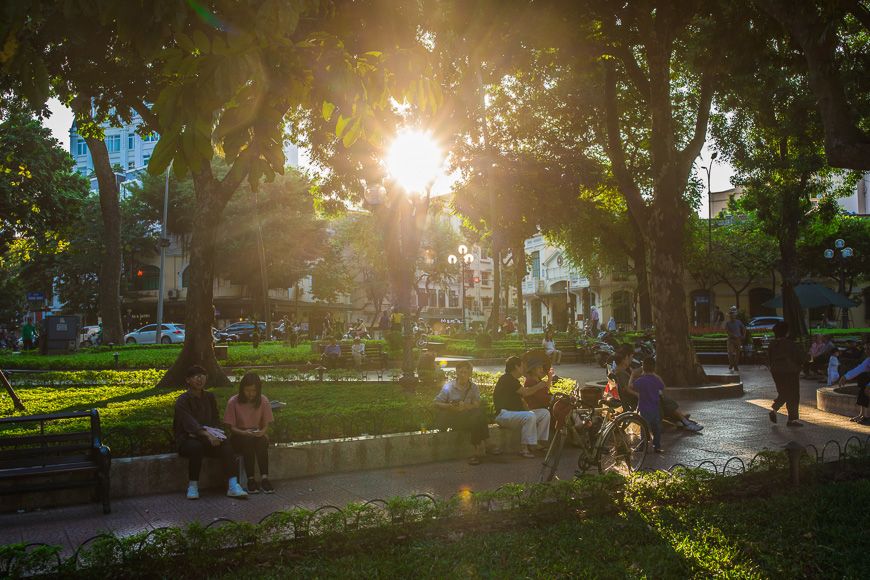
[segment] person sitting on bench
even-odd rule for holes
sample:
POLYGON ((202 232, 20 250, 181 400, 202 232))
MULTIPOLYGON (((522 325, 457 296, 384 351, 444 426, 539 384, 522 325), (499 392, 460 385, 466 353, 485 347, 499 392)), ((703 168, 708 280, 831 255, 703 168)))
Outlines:
POLYGON ((336 341, 334 337, 329 337, 329 344, 324 349, 322 356, 322 364, 328 369, 334 369, 338 367, 341 354, 340 346, 336 344, 336 341))
POLYGON ((221 459, 224 474, 228 480, 228 497, 247 498, 247 494, 238 482, 238 468, 232 448, 225 434, 219 429, 220 421, 215 396, 205 389, 207 374, 204 368, 196 364, 188 369, 186 379, 188 390, 177 398, 174 407, 173 429, 179 455, 188 458, 189 485, 186 499, 193 500, 199 499, 198 481, 204 456, 221 459))

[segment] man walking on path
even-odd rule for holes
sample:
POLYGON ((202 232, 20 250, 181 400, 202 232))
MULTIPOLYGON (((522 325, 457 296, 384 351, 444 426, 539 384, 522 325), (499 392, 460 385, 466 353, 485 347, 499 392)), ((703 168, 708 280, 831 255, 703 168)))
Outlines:
POLYGON ((593 306, 591 310, 592 328, 592 333, 593 335, 597 334, 598 330, 599 320, 599 314, 594 306, 593 306))
POLYGON ((725 323, 724 328, 727 334, 727 348, 729 364, 729 370, 733 370, 738 371, 743 338, 746 332, 746 329, 743 323, 737 319, 737 312, 735 308, 732 308, 729 314, 729 320, 725 323))
POLYGON ((23 350, 28 351, 34 348, 33 340, 36 332, 36 328, 32 321, 29 317, 22 326, 21 333, 23 345, 23 350))
POLYGON ((387 334, 391 331, 391 324, 390 317, 385 310, 383 310, 379 319, 379 323, 380 339, 385 339, 387 334))

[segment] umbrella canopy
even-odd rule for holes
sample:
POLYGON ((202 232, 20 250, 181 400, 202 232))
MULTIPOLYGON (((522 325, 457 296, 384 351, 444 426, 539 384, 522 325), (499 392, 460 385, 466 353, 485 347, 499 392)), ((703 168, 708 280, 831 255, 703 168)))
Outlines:
MULTIPOLYGON (((821 285, 810 279, 808 279, 793 288, 800 304, 804 308, 816 308, 831 305, 841 308, 849 308, 858 306, 858 303, 826 287, 821 285)), ((762 306, 769 308, 782 308, 783 304, 782 294, 762 304, 762 306)))

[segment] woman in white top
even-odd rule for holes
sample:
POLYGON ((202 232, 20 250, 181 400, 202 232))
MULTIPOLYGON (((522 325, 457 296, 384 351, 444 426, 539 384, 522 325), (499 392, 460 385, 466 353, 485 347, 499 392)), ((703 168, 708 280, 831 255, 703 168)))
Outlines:
POLYGON ((555 349, 554 334, 552 331, 548 331, 542 341, 542 345, 547 355, 550 357, 554 364, 561 364, 561 351, 555 349))

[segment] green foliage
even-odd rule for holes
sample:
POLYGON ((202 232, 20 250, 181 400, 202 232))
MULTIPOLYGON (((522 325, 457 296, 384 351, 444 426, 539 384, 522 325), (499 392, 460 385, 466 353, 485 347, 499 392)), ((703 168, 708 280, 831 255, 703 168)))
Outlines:
MULTIPOLYGON (((863 578, 870 540, 855 531, 855 520, 870 489, 868 480, 834 481, 810 464, 803 470, 818 477, 814 482, 795 488, 782 484, 789 472, 780 466, 781 451, 772 467, 729 478, 695 470, 639 474, 627 479, 617 475, 596 476, 538 485, 505 485, 496 490, 473 493, 467 490, 437 502, 424 497, 390 498, 383 504, 349 504, 340 509, 318 510, 294 509, 273 514, 259 524, 233 523, 207 527, 199 522, 120 538, 103 536, 78 553, 78 560, 61 558, 58 547, 26 548, 24 542, 0 548, 0 561, 8 562, 9 575, 14 579, 38 573, 59 573, 72 580, 112 576, 129 578, 150 577, 156 569, 164 578, 217 578, 255 580, 286 578, 449 578, 470 576, 493 578, 649 578, 801 578, 809 576, 824 578, 863 578)), ((866 455, 853 463, 854 468, 866 474, 866 455)))
POLYGON ((50 131, 18 104, 12 103, 3 113, 3 121, 0 125, 0 158, 4 166, 0 171, 0 259, 12 245, 30 242, 36 245, 31 251, 44 245, 55 247, 75 223, 77 209, 87 194, 89 188, 87 180, 73 171, 73 161, 52 137, 50 131))
POLYGON ((484 333, 479 333, 475 338, 475 343, 477 347, 484 348, 490 348, 492 345, 492 338, 490 334, 484 333))
POLYGON ((389 350, 394 351, 402 351, 403 336, 402 332, 399 330, 391 330, 385 337, 389 350))

